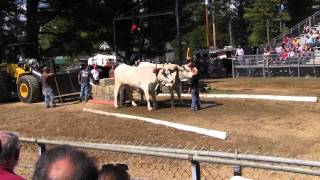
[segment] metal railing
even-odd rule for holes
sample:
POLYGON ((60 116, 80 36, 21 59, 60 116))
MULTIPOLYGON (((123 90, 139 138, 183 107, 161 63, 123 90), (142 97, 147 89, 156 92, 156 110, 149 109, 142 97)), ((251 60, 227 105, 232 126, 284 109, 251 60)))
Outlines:
POLYGON ((268 77, 280 76, 295 77, 300 77, 309 75, 312 76, 318 76, 320 72, 320 55, 318 51, 314 51, 316 52, 312 52, 301 54, 296 54, 290 57, 280 57, 282 56, 277 54, 265 55, 247 55, 240 57, 233 58, 232 69, 233 78, 236 78, 240 76, 245 76, 268 77))
MULTIPOLYGON (((250 168, 287 173, 293 173, 288 178, 307 175, 313 177, 320 176, 320 161, 314 161, 268 156, 244 154, 237 152, 232 153, 226 152, 207 151, 191 149, 170 148, 130 145, 98 143, 91 143, 71 141, 51 140, 46 139, 26 138, 21 137, 20 140, 24 143, 36 145, 37 143, 40 155, 45 152, 48 146, 65 145, 69 145, 77 148, 91 150, 101 152, 118 153, 126 160, 130 167, 140 167, 128 172, 136 179, 187 179, 191 178, 195 180, 208 177, 208 179, 229 179, 233 173, 242 174, 245 176, 255 176, 249 172, 250 168), (132 160, 133 156, 142 156, 137 159, 132 160), (149 173, 158 174, 158 176, 150 176, 149 173), (142 158, 147 158, 147 162, 143 162, 142 158), (234 168, 226 168, 222 166, 231 166, 234 168), (146 170, 151 167, 153 167, 152 171, 146 170), (151 158, 161 158, 157 160, 151 158), (189 168, 185 168, 189 165, 189 168)), ((274 173, 271 174, 264 172, 264 176, 275 177, 274 173)), ((26 168, 30 168, 33 166, 27 165, 19 165, 22 167, 26 168)), ((104 158, 101 154, 99 158, 104 158)), ((283 178, 283 173, 280 177, 283 178)))

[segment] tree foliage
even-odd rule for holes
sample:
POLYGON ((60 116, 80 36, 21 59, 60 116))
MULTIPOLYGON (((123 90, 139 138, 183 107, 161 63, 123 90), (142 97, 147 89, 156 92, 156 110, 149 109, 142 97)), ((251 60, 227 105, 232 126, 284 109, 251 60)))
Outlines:
POLYGON ((250 7, 246 8, 246 12, 243 17, 250 22, 249 29, 251 33, 249 37, 249 43, 253 45, 257 45, 262 44, 267 41, 268 36, 267 32, 269 31, 269 38, 282 31, 279 28, 279 22, 286 22, 290 20, 290 17, 286 8, 286 1, 280 0, 272 0, 268 1, 260 0, 256 0, 250 7))
MULTIPOLYGON (((141 8, 147 13, 174 11, 176 1, 170 0, 143 0, 143 5, 135 8, 138 1, 119 0, 115 1, 100 0, 96 1, 90 0, 8 0, 0 2, 0 46, 18 42, 32 42, 39 48, 29 49, 29 56, 36 56, 39 52, 43 55, 51 56, 62 55, 90 54, 97 50, 97 45, 103 41, 108 41, 113 48, 113 19, 117 17, 134 16, 141 15, 141 8)), ((209 20, 210 26, 209 37, 210 42, 212 46, 212 14, 215 18, 217 45, 221 48, 226 45, 230 45, 230 29, 233 45, 258 45, 267 42, 267 24, 269 24, 270 39, 281 32, 280 25, 292 26, 307 17, 320 8, 320 0, 227 0, 216 0, 209 8, 209 20), (227 25, 231 23, 231 29, 227 25)), ((134 18, 115 22, 116 32, 116 41, 117 49, 126 52, 123 57, 128 59, 132 56, 134 35, 130 30, 132 24, 135 20, 141 30, 138 34, 140 39, 137 45, 140 50, 140 55, 157 56, 166 52, 166 43, 170 42, 176 46, 176 20, 174 15, 142 18, 134 18)), ((204 0, 180 0, 180 15, 182 42, 184 50, 188 47, 199 48, 205 47, 206 43, 204 0)))

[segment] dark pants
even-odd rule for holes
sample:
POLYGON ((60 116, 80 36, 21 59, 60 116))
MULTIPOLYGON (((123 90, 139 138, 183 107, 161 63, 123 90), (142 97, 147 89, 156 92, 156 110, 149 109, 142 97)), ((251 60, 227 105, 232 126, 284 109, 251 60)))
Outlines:
POLYGON ((199 93, 199 89, 193 89, 191 90, 192 98, 191 109, 194 110, 199 110, 200 108, 200 102, 199 93))

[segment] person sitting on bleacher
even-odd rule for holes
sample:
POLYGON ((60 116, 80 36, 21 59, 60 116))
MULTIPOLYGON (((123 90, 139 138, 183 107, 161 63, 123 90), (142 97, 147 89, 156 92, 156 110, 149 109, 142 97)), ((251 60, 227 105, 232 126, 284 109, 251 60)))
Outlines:
POLYGON ((282 44, 278 44, 276 48, 275 49, 276 53, 280 55, 282 53, 283 49, 281 45, 282 44))
POLYGON ((281 53, 280 58, 280 59, 283 64, 286 60, 287 62, 288 56, 288 50, 287 49, 283 49, 285 50, 281 53))
POLYGON ((312 36, 309 36, 306 42, 307 45, 312 48, 314 46, 315 42, 312 36))
POLYGON ((290 39, 289 36, 290 35, 286 35, 283 40, 283 44, 286 45, 288 44, 290 39))
POLYGON ((295 37, 292 41, 292 43, 293 47, 297 47, 299 44, 299 40, 296 38, 295 37))
POLYGON ((305 34, 309 33, 310 29, 311 28, 307 25, 308 26, 304 26, 303 34, 304 33, 305 34))

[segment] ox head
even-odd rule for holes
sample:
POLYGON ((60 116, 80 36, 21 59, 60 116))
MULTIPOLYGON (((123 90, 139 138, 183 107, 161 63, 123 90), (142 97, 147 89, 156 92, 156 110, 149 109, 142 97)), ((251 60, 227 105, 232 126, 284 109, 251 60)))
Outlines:
POLYGON ((183 65, 179 67, 179 77, 181 81, 183 81, 191 79, 193 75, 192 71, 190 66, 187 65, 183 65))
POLYGON ((156 68, 154 69, 154 73, 156 73, 157 78, 158 82, 164 85, 168 86, 172 86, 172 85, 174 81, 174 79, 172 75, 170 70, 166 68, 156 68))

